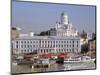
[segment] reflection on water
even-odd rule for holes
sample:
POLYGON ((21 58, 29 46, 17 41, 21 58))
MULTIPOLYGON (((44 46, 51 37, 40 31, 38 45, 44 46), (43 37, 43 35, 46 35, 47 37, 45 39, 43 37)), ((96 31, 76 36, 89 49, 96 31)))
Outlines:
POLYGON ((69 70, 73 70, 86 69, 95 69, 95 64, 91 62, 87 62, 89 63, 74 63, 60 64, 54 64, 47 68, 33 68, 33 69, 29 67, 31 66, 27 65, 22 65, 12 66, 12 73, 23 73, 36 72, 43 72, 54 71, 58 71, 69 70))

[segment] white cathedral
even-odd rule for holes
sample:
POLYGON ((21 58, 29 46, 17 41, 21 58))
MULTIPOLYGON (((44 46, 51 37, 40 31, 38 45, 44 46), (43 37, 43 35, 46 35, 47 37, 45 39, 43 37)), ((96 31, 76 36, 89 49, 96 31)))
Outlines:
POLYGON ((51 31, 51 35, 58 36, 67 36, 65 37, 70 36, 78 36, 78 31, 71 25, 73 24, 69 22, 69 20, 68 16, 66 12, 62 12, 64 13, 61 13, 61 21, 56 23, 56 28, 55 26, 56 30, 55 31, 51 31))

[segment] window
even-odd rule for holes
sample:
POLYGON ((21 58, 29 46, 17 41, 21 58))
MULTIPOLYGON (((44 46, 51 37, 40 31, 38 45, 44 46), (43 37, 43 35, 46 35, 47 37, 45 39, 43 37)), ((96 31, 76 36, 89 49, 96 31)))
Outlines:
POLYGON ((48 50, 47 48, 47 52, 48 54, 48 50))
POLYGON ((77 46, 78 48, 78 45, 77 46))
POLYGON ((29 46, 32 48, 32 45, 29 46))
POLYGON ((63 48, 63 45, 62 46, 63 48))
POLYGON ((21 48, 23 48, 23 45, 21 45, 21 48))
POLYGON ((23 41, 20 42, 23 43, 23 41))
POLYGON ((68 45, 67 46, 68 48, 68 45))
POLYGON ((29 45, 26 46, 29 48, 29 45))
POLYGON ((26 42, 29 43, 29 41, 26 42))
POLYGON ((74 52, 74 49, 71 50, 74 52))
POLYGON ((32 41, 31 42, 32 44, 32 41))
POLYGON ((18 45, 16 45, 16 48, 18 48, 18 45))
POLYGON ((71 53, 71 48, 70 51, 71 53))
POLYGON ((74 45, 73 46, 74 48, 74 45))
POLYGON ((52 45, 49 46, 52 47, 52 45))
POLYGON ((42 49, 41 48, 40 53, 42 53, 42 49))
POLYGON ((29 52, 29 49, 26 51, 29 52))
POLYGON ((23 42, 26 43, 26 41, 23 42))
POLYGON ((15 42, 18 44, 18 41, 15 42))
POLYGON ((32 46, 35 47, 35 45, 32 46))
POLYGON ((32 52, 32 49, 29 50, 32 52))
POLYGON ((45 54, 45 50, 44 48, 44 52, 45 54))
POLYGON ((37 46, 38 48, 38 45, 37 46))
POLYGON ((66 45, 63 46, 66 47, 66 45))
POLYGON ((60 53, 60 48, 59 51, 60 53))
POLYGON ((23 51, 26 52, 26 50, 23 51))
POLYGON ((26 45, 23 46, 26 48, 26 45))
POLYGON ((34 43, 36 42, 34 41, 33 41, 34 43))
POLYGON ((59 46, 60 48, 60 45, 59 46))

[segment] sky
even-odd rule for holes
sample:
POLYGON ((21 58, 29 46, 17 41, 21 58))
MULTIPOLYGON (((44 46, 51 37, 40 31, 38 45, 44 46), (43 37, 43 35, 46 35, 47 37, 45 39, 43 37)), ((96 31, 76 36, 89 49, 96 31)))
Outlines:
POLYGON ((21 28, 21 32, 22 32, 26 33, 31 31, 35 32, 39 32, 43 31, 48 30, 55 27, 57 21, 60 21, 61 14, 63 11, 67 13, 68 14, 69 20, 78 31, 81 32, 84 30, 87 32, 95 32, 96 16, 95 17, 96 11, 96 7, 94 6, 83 5, 79 5, 63 4, 56 4, 44 3, 28 2, 13 1, 12 4, 12 27, 19 27, 21 28))

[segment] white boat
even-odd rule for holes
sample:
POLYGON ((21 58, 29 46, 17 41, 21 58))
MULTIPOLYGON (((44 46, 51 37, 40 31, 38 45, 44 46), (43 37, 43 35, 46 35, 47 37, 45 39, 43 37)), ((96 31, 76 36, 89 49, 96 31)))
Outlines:
POLYGON ((64 62, 94 62, 95 60, 96 59, 91 59, 91 57, 87 56, 73 56, 69 57, 69 58, 64 60, 64 62))
POLYGON ((81 62, 81 57, 77 56, 73 56, 69 57, 69 58, 64 60, 64 62, 81 62))
POLYGON ((83 56, 81 61, 84 62, 94 62, 95 60, 95 58, 92 59, 91 57, 87 56, 83 56))

